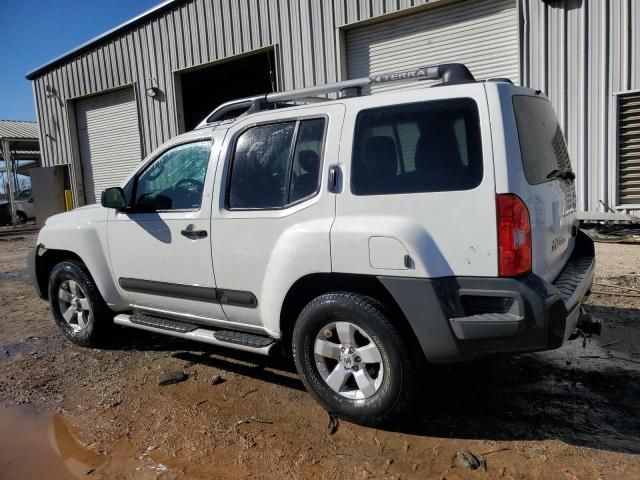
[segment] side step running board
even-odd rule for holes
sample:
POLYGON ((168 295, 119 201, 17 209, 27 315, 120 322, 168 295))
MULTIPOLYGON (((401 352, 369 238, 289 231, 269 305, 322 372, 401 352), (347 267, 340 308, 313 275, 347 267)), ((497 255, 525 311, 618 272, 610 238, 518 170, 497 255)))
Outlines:
POLYGON ((199 327, 195 325, 166 318, 137 313, 128 317, 130 321, 138 326, 143 326, 162 329, 163 330, 167 330, 183 334, 190 333, 199 327))
POLYGON ((114 319, 114 323, 125 326, 199 342, 265 355, 269 355, 271 348, 278 342, 274 339, 269 337, 249 333, 226 330, 214 330, 205 328, 201 326, 166 318, 136 313, 135 315, 119 314, 114 319))

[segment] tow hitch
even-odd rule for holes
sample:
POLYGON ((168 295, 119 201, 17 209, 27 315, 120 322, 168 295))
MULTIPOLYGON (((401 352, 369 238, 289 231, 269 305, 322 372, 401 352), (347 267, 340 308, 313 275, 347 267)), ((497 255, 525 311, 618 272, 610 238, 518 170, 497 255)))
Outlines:
POLYGON ((586 311, 584 307, 580 306, 580 312, 575 331, 570 335, 569 340, 575 339, 581 336, 586 339, 586 335, 601 335, 601 331, 602 327, 600 320, 594 319, 591 314, 586 311))
POLYGON ((590 313, 586 312, 586 310, 581 305, 580 315, 576 326, 586 334, 592 334, 601 335, 601 331, 602 327, 600 320, 594 319, 590 313))

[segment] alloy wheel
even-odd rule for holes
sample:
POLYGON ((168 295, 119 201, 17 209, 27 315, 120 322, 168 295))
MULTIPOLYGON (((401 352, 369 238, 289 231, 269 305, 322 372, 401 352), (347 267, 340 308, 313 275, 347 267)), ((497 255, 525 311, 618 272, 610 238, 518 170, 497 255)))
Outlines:
POLYGON ((92 312, 90 302, 81 286, 75 280, 66 280, 60 284, 58 295, 61 315, 74 332, 78 332, 84 330, 87 326, 92 317, 92 312))
POLYGON ((384 366, 381 353, 378 347, 365 330, 355 324, 344 321, 330 323, 321 329, 317 335, 314 344, 314 354, 316 366, 321 376, 330 388, 342 396, 354 400, 365 399, 371 397, 380 389, 384 376, 384 366))

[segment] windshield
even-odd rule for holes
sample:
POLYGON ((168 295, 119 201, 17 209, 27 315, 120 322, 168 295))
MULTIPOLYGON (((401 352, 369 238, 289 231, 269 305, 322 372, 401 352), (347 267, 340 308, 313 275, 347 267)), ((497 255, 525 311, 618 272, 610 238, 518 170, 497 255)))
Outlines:
POLYGON ((566 145, 562 131, 557 121, 555 113, 549 101, 543 98, 528 96, 513 96, 513 104, 515 113, 524 172, 528 182, 534 185, 560 177, 570 180, 574 178, 566 145))

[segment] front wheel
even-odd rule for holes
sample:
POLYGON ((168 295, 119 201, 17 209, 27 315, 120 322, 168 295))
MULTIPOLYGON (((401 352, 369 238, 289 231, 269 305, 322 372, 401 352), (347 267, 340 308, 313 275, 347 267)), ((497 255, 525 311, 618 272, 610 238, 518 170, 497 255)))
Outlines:
POLYGON ((98 346, 105 341, 112 325, 112 313, 103 300, 93 280, 83 264, 76 261, 69 260, 58 263, 52 270, 49 279, 48 295, 52 313, 57 324, 67 338, 76 344, 89 347, 98 346))
POLYGON ((326 410, 338 416, 363 424, 376 425, 390 422, 404 412, 411 399, 415 385, 413 360, 397 330, 390 322, 380 304, 371 298, 351 293, 338 292, 321 295, 310 302, 300 314, 295 326, 293 336, 293 353, 297 368, 307 389, 326 410))

